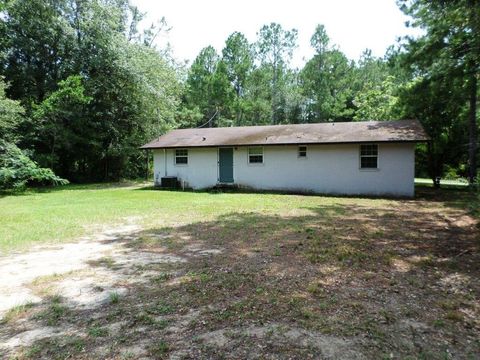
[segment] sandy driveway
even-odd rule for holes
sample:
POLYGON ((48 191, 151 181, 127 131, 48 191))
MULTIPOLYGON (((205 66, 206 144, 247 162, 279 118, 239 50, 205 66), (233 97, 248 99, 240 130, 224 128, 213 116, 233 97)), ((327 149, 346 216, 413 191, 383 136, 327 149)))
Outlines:
POLYGON ((129 224, 107 229, 95 236, 82 238, 79 242, 63 244, 53 247, 39 247, 31 252, 0 258, 0 318, 12 307, 30 302, 41 302, 41 298, 33 293, 29 286, 36 278, 57 274, 62 274, 88 268, 88 262, 97 260, 112 252, 118 252, 121 248, 115 240, 134 235, 142 229, 137 224, 129 224))
MULTIPOLYGON (((210 256, 221 251, 214 249, 206 249, 196 246, 187 246, 182 255, 175 255, 164 248, 152 252, 139 250, 132 247, 130 243, 146 232, 130 218, 125 225, 106 228, 91 236, 81 238, 78 242, 49 246, 38 247, 27 253, 11 255, 0 259, 0 320, 15 306, 33 303, 49 303, 52 296, 60 296, 64 305, 77 311, 93 310, 110 301, 113 293, 123 297, 129 292, 132 286, 148 282, 159 272, 147 270, 149 266, 162 266, 175 263, 186 263, 190 256, 210 256)), ((57 338, 61 336, 85 336, 85 334, 68 326, 41 326, 33 319, 18 320, 14 327, 0 325, 0 356, 11 354, 16 349, 30 346, 37 341, 48 338, 57 338)), ((161 234, 150 234, 150 236, 164 236, 161 234)), ((139 351, 145 351, 142 347, 139 351)))

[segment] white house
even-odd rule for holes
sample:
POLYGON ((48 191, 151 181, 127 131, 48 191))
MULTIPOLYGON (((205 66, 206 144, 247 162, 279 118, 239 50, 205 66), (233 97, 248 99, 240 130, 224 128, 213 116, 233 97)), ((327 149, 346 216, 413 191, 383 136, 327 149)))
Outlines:
POLYGON ((229 184, 256 189, 322 193, 327 194, 414 196, 414 185, 415 143, 428 141, 428 137, 419 122, 415 120, 381 121, 324 123, 287 125, 181 129, 171 131, 143 146, 142 149, 153 149, 154 159, 154 179, 156 186, 173 178, 181 182, 184 186, 199 189, 213 187, 220 184, 229 184))

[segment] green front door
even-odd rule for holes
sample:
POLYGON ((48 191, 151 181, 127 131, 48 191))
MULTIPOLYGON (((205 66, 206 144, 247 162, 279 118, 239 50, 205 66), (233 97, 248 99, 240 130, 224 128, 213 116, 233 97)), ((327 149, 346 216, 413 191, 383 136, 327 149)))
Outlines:
POLYGON ((233 174, 233 148, 219 148, 219 182, 224 183, 234 183, 233 174))

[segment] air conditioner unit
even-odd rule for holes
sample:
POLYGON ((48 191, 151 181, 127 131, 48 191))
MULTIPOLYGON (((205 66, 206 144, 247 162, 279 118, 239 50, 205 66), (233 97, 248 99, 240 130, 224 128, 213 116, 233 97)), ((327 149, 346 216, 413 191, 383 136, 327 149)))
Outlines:
POLYGON ((161 178, 161 187, 166 188, 172 188, 176 189, 178 186, 178 181, 177 177, 173 176, 166 176, 161 178))

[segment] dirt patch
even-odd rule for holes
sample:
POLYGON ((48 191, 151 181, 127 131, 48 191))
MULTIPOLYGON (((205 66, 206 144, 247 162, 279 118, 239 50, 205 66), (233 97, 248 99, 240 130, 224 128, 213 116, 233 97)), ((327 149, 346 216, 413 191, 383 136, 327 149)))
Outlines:
MULTIPOLYGON (((89 263, 104 257, 105 253, 112 252, 118 249, 120 244, 134 237, 141 229, 138 225, 130 223, 133 219, 128 219, 127 224, 107 228, 91 237, 84 237, 80 241, 53 247, 37 247, 29 253, 9 256, 0 259, 0 271, 2 275, 0 279, 0 319, 7 310, 13 307, 32 302, 36 303, 41 301, 42 297, 34 293, 29 285, 37 278, 64 274, 89 268, 89 263)), ((123 261, 135 261, 127 258, 123 261)), ((142 261, 141 256, 138 261, 142 261)))
POLYGON ((67 244, 55 249, 41 250, 25 254, 11 256, 6 258, 0 259, 0 272, 2 275, 0 279, 0 317, 11 307, 28 302, 37 302, 41 301, 41 297, 35 295, 27 286, 38 277, 56 274, 61 274, 84 269, 89 266, 86 261, 95 260, 101 257, 103 253, 112 249, 114 245, 110 243, 105 243, 94 241, 84 240, 77 243, 67 244))
POLYGON ((14 348, 22 346, 28 346, 32 344, 36 341, 54 336, 61 331, 63 332, 66 329, 56 329, 52 327, 43 327, 41 328, 37 328, 19 333, 4 342, 2 346, 6 348, 14 348))
MULTIPOLYGON (((355 340, 326 335, 316 332, 288 326, 283 324, 271 324, 268 326, 253 326, 245 328, 230 328, 213 331, 199 335, 198 337, 204 344, 216 347, 222 349, 227 353, 233 348, 239 347, 239 343, 258 342, 264 347, 278 346, 284 348, 293 349, 297 348, 304 349, 310 349, 316 352, 316 358, 329 359, 362 359, 366 358, 362 354, 355 350, 358 346, 355 344, 355 340)), ((249 355, 256 358, 262 356, 262 350, 255 354, 254 348, 249 355)))

